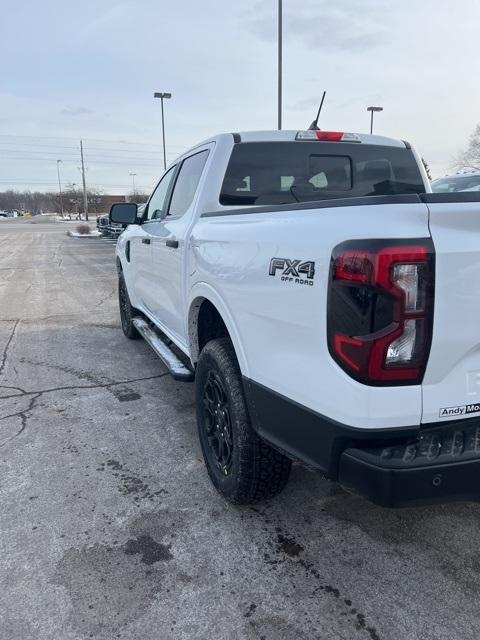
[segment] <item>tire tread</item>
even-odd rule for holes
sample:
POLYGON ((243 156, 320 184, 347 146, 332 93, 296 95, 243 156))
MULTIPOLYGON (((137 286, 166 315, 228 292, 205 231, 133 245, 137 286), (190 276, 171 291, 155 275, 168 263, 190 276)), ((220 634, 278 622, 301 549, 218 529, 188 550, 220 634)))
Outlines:
POLYGON ((140 314, 131 304, 125 280, 122 272, 120 272, 118 281, 119 301, 120 313, 122 329, 124 334, 128 339, 135 340, 141 338, 141 336, 133 324, 132 318, 140 314), (122 316, 123 314, 121 306, 120 297, 120 290, 122 286, 125 288, 125 293, 127 297, 128 305, 128 311, 126 319, 126 327, 122 321, 122 316))
MULTIPOLYGON (((261 439, 251 426, 244 394, 240 370, 231 341, 227 337, 211 340, 204 348, 200 356, 196 375, 201 377, 203 368, 210 362, 217 366, 224 378, 235 414, 237 418, 235 422, 234 446, 239 447, 239 460, 237 477, 231 482, 222 482, 209 466, 204 452, 207 469, 214 485, 225 498, 234 504, 248 504, 272 498, 279 494, 288 482, 291 466, 291 460, 271 447, 268 443, 261 439)), ((200 432, 201 426, 200 391, 197 387, 197 419, 200 432)))

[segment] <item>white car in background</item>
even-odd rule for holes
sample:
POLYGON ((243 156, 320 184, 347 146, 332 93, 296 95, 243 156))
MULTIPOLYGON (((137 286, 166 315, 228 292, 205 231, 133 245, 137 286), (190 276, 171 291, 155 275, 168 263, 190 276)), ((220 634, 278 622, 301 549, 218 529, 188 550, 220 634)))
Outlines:
POLYGON ((431 183, 432 191, 435 193, 446 193, 464 191, 476 191, 480 190, 480 172, 475 172, 467 173, 463 172, 435 180, 431 183))
POLYGON ((19 217, 20 213, 16 210, 0 210, 0 217, 3 218, 10 218, 19 217))

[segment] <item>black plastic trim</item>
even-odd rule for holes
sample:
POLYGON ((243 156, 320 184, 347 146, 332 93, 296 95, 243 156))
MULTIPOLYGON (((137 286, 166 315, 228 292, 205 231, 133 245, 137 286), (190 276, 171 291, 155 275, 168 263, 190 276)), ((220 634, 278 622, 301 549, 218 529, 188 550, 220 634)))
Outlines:
POLYGON ((239 133, 232 133, 232 134, 234 141, 235 144, 241 143, 241 137, 239 133))
POLYGON ((355 450, 346 450, 341 455, 339 467, 339 482, 346 488, 383 507, 401 507, 424 504, 465 500, 476 501, 480 500, 480 460, 460 460, 454 463, 412 468, 396 469, 381 467, 357 458, 355 450))
POLYGON ((329 199, 313 201, 301 203, 261 206, 252 205, 247 207, 232 209, 225 209, 202 213, 200 217, 204 218, 209 217, 266 213, 271 213, 301 210, 309 210, 338 207, 359 206, 375 205, 398 204, 411 204, 421 202, 420 197, 425 194, 399 194, 388 196, 364 196, 348 198, 337 198, 333 197, 329 199))
POLYGON ((345 425, 328 418, 244 376, 244 389, 252 426, 259 435, 273 446, 288 455, 320 469, 328 478, 339 481, 342 486, 382 506, 393 507, 459 500, 480 500, 480 419, 476 418, 396 428, 364 429, 345 425), (437 457, 429 455, 434 437, 440 437, 442 444, 437 457), (453 439, 462 434, 460 446, 456 448, 453 439), (412 448, 417 451, 411 460, 408 454, 412 448))
POLYGON ((410 150, 412 148, 410 143, 408 141, 404 140, 401 141, 404 143, 404 144, 406 148, 410 150))
POLYGON ((447 193, 427 193, 419 195, 421 201, 427 204, 444 203, 453 203, 476 202, 480 202, 480 192, 451 192, 447 193))
POLYGON ((253 428, 266 440, 289 455, 322 470, 331 479, 337 479, 339 456, 344 449, 353 446, 381 446, 388 443, 400 442, 417 436, 421 425, 415 426, 374 429, 359 428, 345 425, 320 414, 244 376, 244 388, 253 428))

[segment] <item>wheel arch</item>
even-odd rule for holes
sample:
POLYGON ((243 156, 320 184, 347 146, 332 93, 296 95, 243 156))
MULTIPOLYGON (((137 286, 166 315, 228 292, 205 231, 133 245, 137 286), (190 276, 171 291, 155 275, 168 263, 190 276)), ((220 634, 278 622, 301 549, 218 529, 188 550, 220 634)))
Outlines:
POLYGON ((196 288, 190 299, 188 318, 188 334, 190 357, 193 364, 197 362, 202 349, 209 340, 219 337, 228 336, 232 343, 242 374, 248 376, 248 366, 244 348, 236 324, 228 308, 216 291, 207 285, 196 288))

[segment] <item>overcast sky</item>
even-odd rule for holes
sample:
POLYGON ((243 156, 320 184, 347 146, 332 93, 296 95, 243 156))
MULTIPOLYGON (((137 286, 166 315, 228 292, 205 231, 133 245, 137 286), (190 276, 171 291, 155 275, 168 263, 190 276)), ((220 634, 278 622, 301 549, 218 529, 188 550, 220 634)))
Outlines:
MULTIPOLYGON (((169 159, 198 141, 218 132, 276 128, 276 0, 175 0, 83 0, 82 4, 68 0, 0 0, 0 188, 55 189, 57 158, 62 159, 62 180, 80 184, 78 138, 84 138, 89 182, 116 194, 131 188, 131 173, 136 173, 137 184, 149 191, 162 170, 160 101, 152 99, 154 90, 171 91, 174 97, 166 105, 166 132, 169 159)), ((369 124, 368 104, 383 105, 384 112, 376 116, 375 132, 409 140, 427 160, 436 178, 448 171, 452 160, 480 119, 480 85, 478 78, 480 0, 284 0, 284 128, 305 129, 313 118, 323 89, 328 90, 320 128, 367 132, 369 124)))

